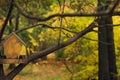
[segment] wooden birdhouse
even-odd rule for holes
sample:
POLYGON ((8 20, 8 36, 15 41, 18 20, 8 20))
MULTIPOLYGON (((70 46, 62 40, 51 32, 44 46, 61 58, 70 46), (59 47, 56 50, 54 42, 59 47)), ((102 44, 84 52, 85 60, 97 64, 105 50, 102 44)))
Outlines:
POLYGON ((21 40, 19 36, 17 36, 14 32, 12 33, 6 38, 5 39, 2 43, 2 47, 3 51, 1 54, 0 64, 1 62, 4 63, 25 63, 25 61, 27 57, 25 59, 25 56, 28 56, 27 51, 24 53, 24 55, 21 53, 23 46, 26 51, 27 49, 26 45, 22 39, 21 40), (22 57, 20 56, 24 56, 24 60, 22 57))

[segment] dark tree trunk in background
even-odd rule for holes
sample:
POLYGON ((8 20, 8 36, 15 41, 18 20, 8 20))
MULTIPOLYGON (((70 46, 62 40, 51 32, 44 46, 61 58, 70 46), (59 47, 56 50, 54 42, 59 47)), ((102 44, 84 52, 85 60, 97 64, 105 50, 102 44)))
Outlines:
MULTIPOLYGON (((112 16, 108 16, 110 15, 106 16, 103 16, 99 17, 99 23, 98 21, 99 26, 98 31, 98 40, 100 41, 98 45, 99 47, 98 46, 99 52, 99 80, 117 80, 116 74, 117 75, 116 60, 115 53, 114 42, 113 31, 113 27, 109 25, 110 26, 104 26, 107 24, 113 24, 112 20, 112 16), (101 43, 101 41, 103 42, 105 43, 101 43)), ((108 4, 109 3, 102 0, 98 0, 98 7, 102 5, 100 3, 108 4)), ((99 12, 104 11, 107 9, 107 6, 104 7, 100 9, 98 9, 99 12)))
POLYGON ((0 64, 0 80, 5 80, 3 79, 4 75, 3 64, 0 64))
MULTIPOLYGON (((104 44, 99 42, 99 46, 98 44, 99 48, 98 46, 99 52, 99 80, 110 80, 109 66, 108 55, 108 45, 104 44)), ((99 30, 98 39, 100 41, 102 41, 107 43, 106 39, 107 41, 107 37, 106 28, 105 27, 103 28, 99 28, 98 32, 99 30)), ((104 20, 100 19, 99 25, 103 24, 104 20)))

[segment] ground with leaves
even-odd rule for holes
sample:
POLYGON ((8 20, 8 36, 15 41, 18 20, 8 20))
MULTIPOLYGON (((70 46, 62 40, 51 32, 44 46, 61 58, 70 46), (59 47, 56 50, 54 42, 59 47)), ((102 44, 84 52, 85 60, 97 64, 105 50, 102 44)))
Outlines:
POLYGON ((60 62, 54 62, 56 63, 51 63, 41 64, 37 63, 35 64, 31 64, 25 67, 25 69, 21 72, 20 73, 20 74, 15 77, 14 80, 27 80, 25 79, 30 80, 61 80, 62 76, 65 74, 64 69, 64 65, 60 62))

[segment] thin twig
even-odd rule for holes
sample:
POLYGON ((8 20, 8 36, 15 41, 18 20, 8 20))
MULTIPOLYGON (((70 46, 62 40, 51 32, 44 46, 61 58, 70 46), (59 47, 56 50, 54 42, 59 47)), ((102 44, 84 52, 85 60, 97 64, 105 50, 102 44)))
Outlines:
POLYGON ((112 8, 111 8, 109 12, 110 14, 114 12, 115 8, 119 5, 120 0, 116 0, 115 3, 114 3, 112 8))
POLYGON ((109 45, 113 45, 113 43, 109 43, 98 40, 90 39, 92 38, 83 37, 82 38, 93 41, 103 43, 101 44, 109 45))
POLYGON ((63 59, 62 62, 65 66, 68 71, 72 74, 73 74, 72 70, 69 68, 67 64, 65 59, 63 59))
MULTIPOLYGON (((40 27, 40 26, 45 28, 56 29, 60 29, 60 27, 55 27, 42 23, 38 23, 40 24, 36 24, 29 26, 25 27, 16 31, 15 32, 15 33, 19 33, 25 30, 36 27, 40 27)), ((78 32, 70 30, 67 29, 62 27, 63 30, 76 34, 78 34, 78 32)))
POLYGON ((19 11, 17 11, 16 18, 15 27, 15 31, 19 29, 19 17, 20 19, 19 11))
POLYGON ((69 71, 71 75, 70 80, 74 79, 73 78, 74 72, 69 68, 68 64, 67 64, 65 59, 63 59, 62 62, 65 66, 65 68, 69 71))
POLYGON ((61 32, 66 35, 66 37, 71 38, 73 37, 69 34, 67 34, 63 31, 61 32))
MULTIPOLYGON (((60 28, 58 41, 58 46, 61 42, 61 37, 62 33, 61 35, 62 29, 62 24, 63 20, 61 16, 60 18, 60 28)), ((63 5, 62 7, 62 2, 61 4, 59 0, 58 1, 58 2, 60 6, 61 14, 65 14, 64 13, 65 1, 66 0, 64 0, 63 5)))
MULTIPOLYGON (((104 28, 105 26, 108 27, 106 26, 111 26, 115 27, 120 26, 120 24, 106 24, 104 25, 99 25, 100 28, 104 28)), ((98 27, 97 25, 96 27, 98 27)))

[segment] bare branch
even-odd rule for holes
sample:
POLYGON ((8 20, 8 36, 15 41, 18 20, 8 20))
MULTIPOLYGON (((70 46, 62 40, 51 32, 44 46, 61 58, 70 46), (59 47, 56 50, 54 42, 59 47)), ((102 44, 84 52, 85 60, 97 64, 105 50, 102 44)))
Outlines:
POLYGON ((85 16, 86 17, 97 16, 95 17, 100 16, 104 16, 102 15, 106 16, 110 15, 115 16, 116 15, 120 15, 120 12, 113 12, 111 15, 109 12, 105 13, 106 12, 96 13, 67 13, 61 14, 59 13, 51 15, 47 17, 41 17, 35 16, 28 14, 17 4, 15 4, 16 8, 20 11, 21 14, 27 18, 38 21, 42 21, 40 22, 45 21, 46 21, 51 19, 55 17, 84 17, 85 16))
POLYGON ((57 0, 58 3, 60 7, 60 11, 61 9, 61 4, 60 0, 57 0))
POLYGON ((8 75, 4 77, 4 80, 13 80, 13 79, 15 76, 16 75, 25 67, 28 63, 24 64, 20 64, 14 69, 14 73, 13 71, 8 74, 8 75))
MULTIPOLYGON (((60 28, 58 41, 58 46, 61 42, 61 38, 62 26, 63 20, 61 16, 60 19, 60 28)), ((61 14, 65 14, 64 13, 65 1, 66 0, 64 0, 63 5, 63 7, 59 0, 58 1, 60 6, 61 14)))
MULTIPOLYGON (((60 29, 60 27, 55 27, 42 23, 38 23, 40 24, 37 24, 25 27, 16 31, 15 32, 15 33, 19 33, 25 30, 32 28, 37 27, 41 25, 41 27, 53 29, 60 29)), ((67 29, 62 27, 63 30, 76 34, 78 33, 78 32, 70 30, 67 29)))
POLYGON ((66 37, 71 38, 73 37, 69 34, 66 34, 63 30, 62 32, 66 37))
POLYGON ((69 68, 68 64, 67 64, 65 59, 63 59, 62 62, 65 66, 65 67, 71 74, 71 79, 69 80, 72 80, 72 78, 74 74, 74 72, 69 68))
POLYGON ((0 32, 0 42, 1 42, 3 34, 7 24, 12 12, 13 8, 13 4, 14 0, 11 0, 9 10, 7 14, 7 16, 3 24, 2 28, 0 32))
MULTIPOLYGON (((106 26, 111 26, 115 27, 120 26, 120 24, 106 24, 104 25, 99 25, 100 28, 102 28, 106 26)), ((97 25, 96 27, 98 27, 97 25)))
POLYGON ((19 17, 20 19, 19 11, 17 11, 16 18, 15 27, 15 31, 19 29, 19 17))
POLYGON ((109 43, 97 40, 91 39, 92 38, 83 37, 82 38, 93 41, 102 43, 106 45, 113 45, 113 43, 109 43))
POLYGON ((17 73, 18 73, 30 62, 36 59, 41 58, 57 50, 67 46, 71 44, 75 41, 77 40, 89 32, 92 31, 92 30, 95 26, 95 21, 98 21, 96 20, 93 22, 86 28, 82 31, 78 33, 78 34, 67 41, 59 44, 60 45, 58 45, 51 47, 39 52, 38 54, 33 54, 29 56, 28 61, 26 64, 21 64, 17 67, 5 77, 9 79, 4 79, 6 80, 10 80, 14 78, 15 75, 16 77, 17 73))
POLYGON ((67 64, 65 59, 63 59, 62 62, 65 66, 68 71, 72 74, 73 74, 72 70, 69 68, 67 64))
POLYGON ((113 3, 113 7, 110 9, 109 13, 113 13, 115 9, 119 4, 120 0, 116 0, 114 4, 113 3))

